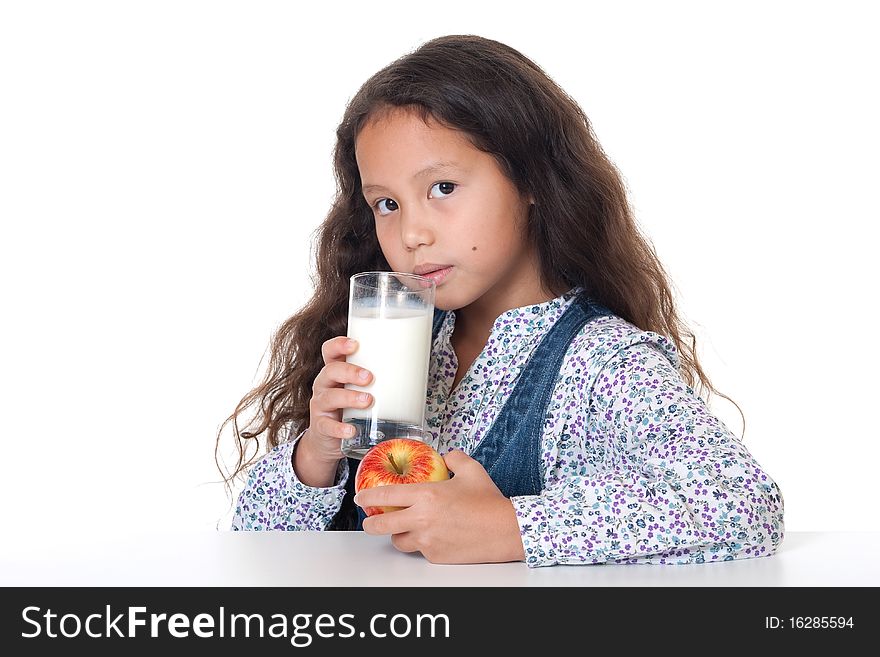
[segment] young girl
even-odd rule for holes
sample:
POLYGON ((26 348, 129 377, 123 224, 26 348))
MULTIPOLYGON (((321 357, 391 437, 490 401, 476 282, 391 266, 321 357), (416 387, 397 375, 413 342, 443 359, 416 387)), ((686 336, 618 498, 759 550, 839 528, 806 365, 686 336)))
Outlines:
POLYGON ((337 132, 334 164, 339 192, 319 234, 315 297, 276 331, 265 381, 245 396, 223 425, 232 420, 240 459, 226 482, 249 470, 231 527, 236 530, 315 530, 356 528, 358 513, 352 501, 355 462, 342 457, 340 441, 354 431, 340 419, 343 407, 368 408, 373 400, 343 386, 370 383, 372 375, 345 361, 358 347, 346 339, 349 277, 358 272, 385 270, 423 274, 437 270, 435 329, 430 360, 426 422, 454 477, 448 481, 380 487, 359 492, 359 507, 392 505, 406 508, 361 520, 364 532, 389 535, 399 551, 419 551, 433 563, 525 562, 530 566, 594 563, 694 563, 771 555, 783 539, 783 499, 779 488, 691 386, 716 392, 698 363, 694 337, 678 318, 666 273, 635 223, 620 176, 601 148, 581 108, 528 58, 502 43, 474 36, 437 37, 373 75, 351 100, 337 132), (246 458, 247 441, 258 449, 265 433, 268 454, 246 458), (245 431, 239 431, 238 420, 247 409, 256 410, 245 431))

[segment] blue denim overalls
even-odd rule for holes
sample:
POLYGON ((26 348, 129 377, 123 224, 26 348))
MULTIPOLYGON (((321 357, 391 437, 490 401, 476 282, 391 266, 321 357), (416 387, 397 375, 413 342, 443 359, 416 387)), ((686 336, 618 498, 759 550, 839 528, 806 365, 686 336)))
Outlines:
MULTIPOLYGON (((543 488, 541 460, 541 442, 546 413, 556 380, 570 343, 588 321, 602 315, 612 314, 607 308, 589 299, 578 296, 543 338, 520 374, 517 383, 489 431, 480 441, 471 457, 481 463, 505 497, 539 494, 543 488)), ((362 531, 362 521, 366 517, 362 509, 350 501, 354 494, 354 479, 359 460, 349 459, 349 475, 342 509, 328 529, 352 529, 352 505, 358 513, 354 529, 362 531), (349 516, 347 523, 341 516, 349 516)), ((434 310, 433 339, 435 339, 444 320, 446 311, 434 310)))

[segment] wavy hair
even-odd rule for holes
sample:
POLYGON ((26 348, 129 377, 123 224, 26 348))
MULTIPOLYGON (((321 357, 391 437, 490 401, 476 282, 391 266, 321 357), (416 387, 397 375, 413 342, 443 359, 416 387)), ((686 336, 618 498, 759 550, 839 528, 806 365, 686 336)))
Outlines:
POLYGON ((716 390, 699 364, 695 337, 677 313, 669 279, 650 242, 640 234, 620 174, 600 146, 588 118, 576 102, 531 60, 503 43, 473 35, 451 35, 430 40, 372 75, 351 99, 338 126, 333 160, 337 191, 324 223, 317 229, 316 272, 311 278, 315 294, 298 312, 283 322, 271 338, 268 368, 262 381, 243 397, 218 430, 215 461, 223 431, 232 422, 239 459, 225 479, 228 485, 260 456, 260 438, 264 433, 267 451, 284 441, 278 432, 289 422, 294 436, 308 426, 313 382, 324 365, 320 347, 328 339, 346 334, 349 278, 357 272, 390 270, 375 233, 373 213, 361 194, 360 176, 355 157, 355 140, 365 123, 391 108, 405 108, 464 133, 475 147, 494 156, 504 172, 522 194, 532 195, 526 238, 537 246, 540 270, 547 290, 567 290, 579 285, 587 295, 642 330, 657 332, 670 338, 679 352, 681 376, 701 396, 707 390, 732 402, 743 413, 735 402, 716 390), (251 416, 243 431, 238 422, 247 411, 251 416))

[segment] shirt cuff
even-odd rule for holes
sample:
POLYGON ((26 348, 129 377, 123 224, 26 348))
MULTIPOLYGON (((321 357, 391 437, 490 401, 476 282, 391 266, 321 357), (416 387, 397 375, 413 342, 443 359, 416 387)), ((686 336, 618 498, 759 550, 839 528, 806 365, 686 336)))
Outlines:
POLYGON ((520 535, 523 543, 526 565, 531 568, 556 565, 557 561, 556 557, 557 549, 550 526, 544 502, 541 496, 516 496, 509 499, 513 504, 520 530, 520 535))
POLYGON ((544 495, 511 498, 515 508, 523 542, 527 566, 532 567, 551 566, 559 564, 600 564, 608 561, 608 541, 600 534, 601 528, 589 522, 589 517, 600 512, 590 509, 586 510, 586 518, 573 517, 565 512, 563 506, 567 501, 544 495))

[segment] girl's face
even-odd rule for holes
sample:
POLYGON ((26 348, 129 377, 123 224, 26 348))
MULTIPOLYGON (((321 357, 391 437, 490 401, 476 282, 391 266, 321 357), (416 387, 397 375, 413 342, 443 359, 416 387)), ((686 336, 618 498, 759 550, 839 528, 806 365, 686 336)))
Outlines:
POLYGON ((442 309, 480 308, 479 319, 491 322, 505 310, 534 302, 535 293, 541 291, 533 248, 524 242, 523 231, 530 199, 523 198, 492 156, 474 147, 460 131, 449 129, 432 120, 426 124, 417 113, 396 107, 365 124, 356 140, 356 157, 366 202, 372 208, 377 237, 385 257, 393 271, 420 273, 419 266, 427 264, 451 266, 449 273, 437 284, 435 306, 442 309))

